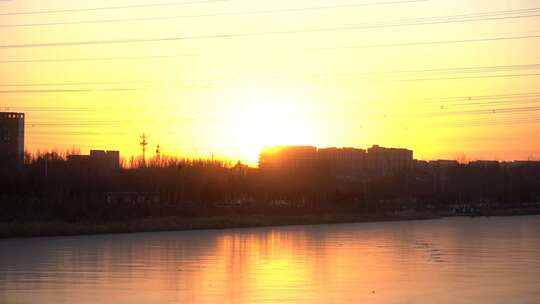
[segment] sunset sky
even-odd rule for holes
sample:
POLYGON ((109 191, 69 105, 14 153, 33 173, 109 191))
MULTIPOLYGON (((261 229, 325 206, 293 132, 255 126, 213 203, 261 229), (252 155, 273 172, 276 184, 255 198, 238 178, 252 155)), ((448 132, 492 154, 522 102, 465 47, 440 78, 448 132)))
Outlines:
POLYGON ((150 156, 158 143, 163 153, 191 157, 217 156, 255 164, 261 147, 284 144, 366 147, 375 144, 413 149, 418 159, 455 158, 463 154, 469 159, 515 159, 540 158, 540 1, 535 0, 361 0, 298 0, 294 1, 212 0, 122 0, 108 1, 56 0, 44 1, 0 0, 0 110, 26 112, 26 148, 30 151, 53 149, 116 149, 126 156, 140 154, 139 134, 148 134, 150 156))

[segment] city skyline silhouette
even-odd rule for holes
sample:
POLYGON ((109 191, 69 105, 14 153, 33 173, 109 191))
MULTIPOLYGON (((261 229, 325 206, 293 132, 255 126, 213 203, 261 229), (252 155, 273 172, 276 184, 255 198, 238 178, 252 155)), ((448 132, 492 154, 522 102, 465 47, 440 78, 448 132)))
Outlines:
POLYGON ((528 140, 540 130, 537 81, 540 74, 537 8, 534 1, 476 3, 462 0, 452 3, 434 0, 373 1, 312 1, 257 3, 241 0, 152 2, 123 0, 115 4, 96 2, 92 4, 62 0, 36 6, 19 1, 0 1, 1 15, 0 32, 6 39, 1 42, 0 111, 26 113, 27 152, 76 149, 86 153, 93 149, 119 150, 128 158, 141 154, 137 137, 146 132, 153 148, 159 144, 164 154, 193 158, 217 157, 256 165, 261 148, 282 145, 309 145, 321 147, 366 147, 376 144, 389 147, 405 147, 415 151, 415 157, 426 160, 460 158, 463 154, 469 159, 523 160, 540 158, 540 147, 537 141, 528 140))

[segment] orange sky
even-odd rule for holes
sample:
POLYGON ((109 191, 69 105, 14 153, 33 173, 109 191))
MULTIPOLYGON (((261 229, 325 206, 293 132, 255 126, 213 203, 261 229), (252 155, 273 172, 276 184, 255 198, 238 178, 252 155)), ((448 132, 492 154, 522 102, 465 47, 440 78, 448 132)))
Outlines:
POLYGON ((156 0, 80 1, 56 0, 31 3, 24 1, 0 1, 0 108, 27 113, 27 150, 81 148, 118 149, 125 156, 139 153, 139 134, 148 133, 151 151, 159 143, 164 153, 193 157, 217 156, 254 163, 260 148, 266 145, 291 144, 364 147, 374 144, 411 148, 419 159, 454 158, 463 153, 470 159, 521 159, 540 156, 540 141, 534 140, 540 133, 540 75, 540 19, 533 0, 502 1, 382 0, 214 1, 194 4, 156 0))

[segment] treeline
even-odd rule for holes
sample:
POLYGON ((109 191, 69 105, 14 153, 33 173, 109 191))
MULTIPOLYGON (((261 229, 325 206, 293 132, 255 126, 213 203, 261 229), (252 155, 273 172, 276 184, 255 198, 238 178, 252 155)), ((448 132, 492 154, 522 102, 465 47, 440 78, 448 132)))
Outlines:
POLYGON ((408 210, 444 209, 453 204, 490 204, 494 206, 518 206, 522 204, 540 201, 540 166, 533 164, 509 167, 502 166, 478 167, 463 165, 445 168, 418 167, 411 171, 389 176, 375 176, 367 177, 362 173, 346 175, 336 174, 328 168, 316 168, 301 170, 266 171, 224 161, 201 159, 187 159, 165 156, 152 158, 145 163, 138 161, 130 161, 130 167, 116 170, 104 170, 98 167, 74 167, 66 158, 67 153, 49 152, 28 156, 24 170, 17 172, 3 172, 0 177, 0 221, 38 220, 65 220, 69 221, 90 220, 98 221, 175 215, 184 216, 231 215, 240 214, 267 214, 290 215, 324 214, 335 212, 379 213, 408 210), (145 199, 158 196, 158 201, 145 199))
POLYGON ((418 170, 414 174, 417 179, 415 192, 417 196, 431 201, 438 204, 481 204, 516 205, 540 202, 540 162, 501 163, 484 166, 463 164, 444 168, 434 168, 418 170))

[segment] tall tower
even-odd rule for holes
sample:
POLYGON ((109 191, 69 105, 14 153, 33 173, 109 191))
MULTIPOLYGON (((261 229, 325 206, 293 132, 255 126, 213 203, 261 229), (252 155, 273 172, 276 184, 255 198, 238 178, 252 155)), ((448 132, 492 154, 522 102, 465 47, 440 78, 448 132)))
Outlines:
POLYGON ((0 171, 14 169, 21 169, 24 163, 24 134, 25 114, 23 113, 7 112, 0 112, 0 171))
POLYGON ((142 153, 142 166, 145 167, 146 167, 146 148, 148 144, 147 139, 147 135, 143 133, 140 137, 141 141, 140 142, 142 153))

